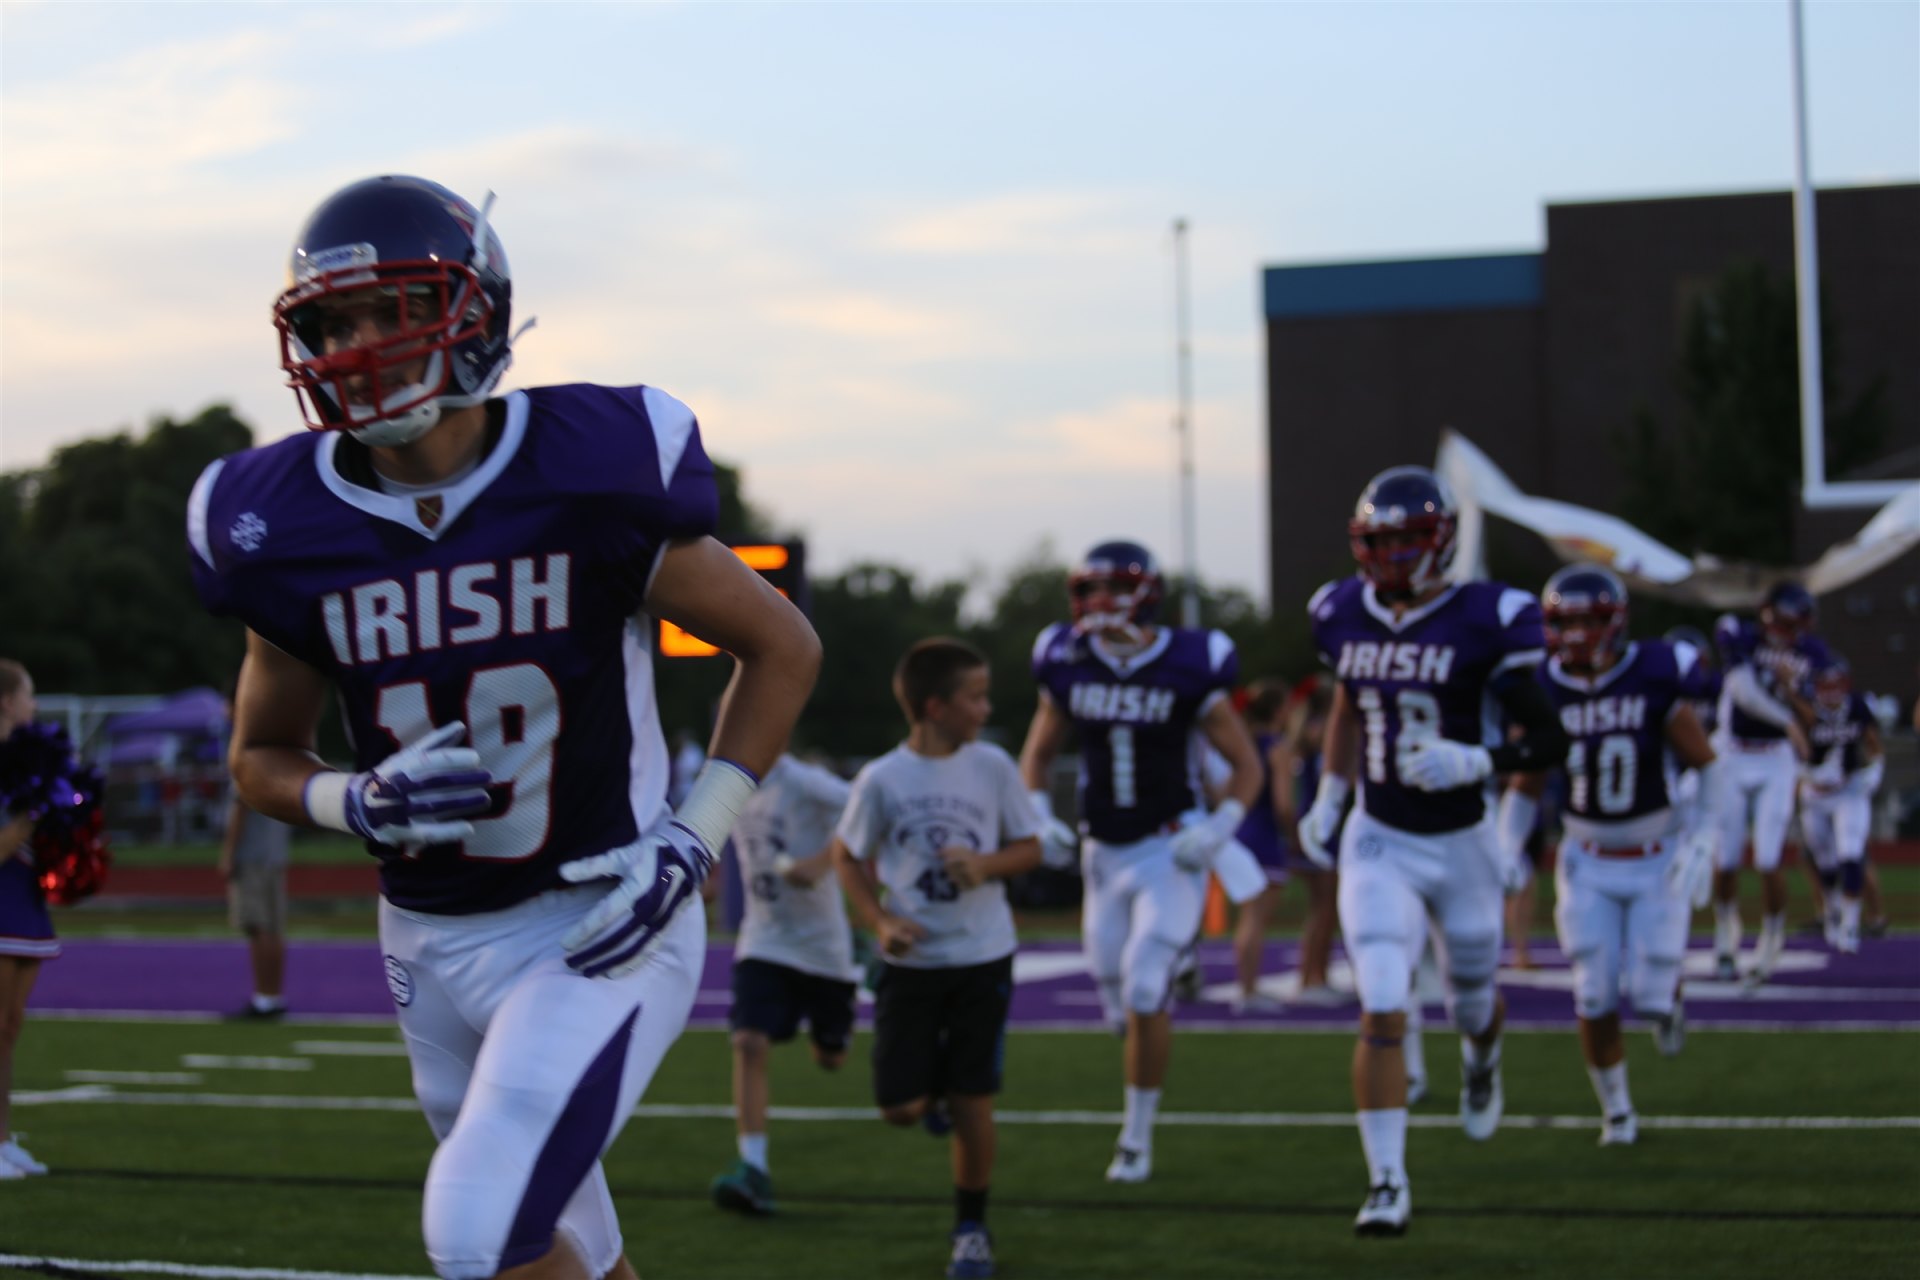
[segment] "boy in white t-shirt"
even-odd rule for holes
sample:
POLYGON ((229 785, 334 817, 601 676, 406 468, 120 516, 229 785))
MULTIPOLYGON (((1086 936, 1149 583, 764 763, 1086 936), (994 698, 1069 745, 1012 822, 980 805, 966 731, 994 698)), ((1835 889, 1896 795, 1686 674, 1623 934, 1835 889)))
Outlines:
POLYGON ((772 1045, 793 1039, 802 1021, 807 1022, 814 1059, 823 1069, 836 1070, 844 1060, 854 1020, 856 970, 844 900, 834 875, 830 839, 851 790, 846 782, 824 768, 782 755, 740 812, 730 839, 746 894, 746 907, 735 947, 730 1016, 738 1157, 733 1167, 713 1180, 710 1190, 718 1206, 761 1216, 776 1211, 768 1157, 769 1056, 772 1045))
POLYGON ((956 639, 932 638, 914 645, 896 667, 892 686, 911 727, 906 741, 859 772, 832 844, 839 875, 860 921, 873 929, 885 963, 877 985, 873 1061, 876 1100, 884 1120, 902 1126, 918 1123, 944 1098, 951 1113, 956 1210, 947 1277, 991 1277, 995 1268, 984 1214, 996 1143, 992 1096, 999 1091, 1016 937, 1003 881, 1040 865, 1042 823, 1011 756, 1000 747, 976 741, 990 714, 988 663, 978 651, 956 639))

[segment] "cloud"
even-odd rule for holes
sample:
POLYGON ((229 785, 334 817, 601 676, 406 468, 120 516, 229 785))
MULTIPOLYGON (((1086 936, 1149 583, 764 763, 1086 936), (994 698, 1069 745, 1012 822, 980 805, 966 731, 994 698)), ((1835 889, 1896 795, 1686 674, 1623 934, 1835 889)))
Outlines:
POLYGON ((0 99, 0 131, 4 137, 8 192, 38 191, 40 197, 111 174, 123 182, 164 176, 173 182, 207 161, 247 154, 289 138, 296 132, 297 93, 269 67, 288 47, 292 36, 248 30, 201 41, 177 42, 97 65, 67 80, 31 84, 0 99))
POLYGON ((875 237, 879 246, 899 252, 969 256, 1059 254, 1086 256, 1138 249, 1138 228, 1119 230, 1112 226, 1116 212, 1132 202, 1127 198, 1086 191, 1044 191, 1007 194, 906 216, 882 228, 875 237))

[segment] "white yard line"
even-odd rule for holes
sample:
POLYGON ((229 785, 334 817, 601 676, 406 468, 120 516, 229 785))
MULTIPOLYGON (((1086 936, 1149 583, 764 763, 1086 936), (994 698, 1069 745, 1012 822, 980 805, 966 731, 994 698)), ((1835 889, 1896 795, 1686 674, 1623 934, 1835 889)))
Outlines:
MULTIPOLYGON (((292 1110, 411 1112, 419 1109, 412 1098, 371 1096, 346 1097, 197 1093, 124 1093, 102 1086, 16 1093, 12 1101, 19 1105, 90 1104, 292 1110)), ((1920 1129, 1920 1116, 1642 1116, 1639 1121, 1643 1128, 1683 1130, 1829 1130, 1920 1129)), ((1205 1112, 1162 1111, 1157 1123, 1171 1126, 1237 1128, 1351 1128, 1355 1122, 1353 1113, 1205 1112)), ((1028 1126, 1116 1126, 1123 1120, 1120 1112, 1088 1110, 1005 1110, 994 1114, 999 1123, 1028 1126)), ((868 1107, 773 1107, 768 1112, 774 1120, 806 1122, 876 1122, 876 1113, 868 1107)), ((734 1111, 729 1104, 642 1104, 635 1113, 642 1118, 732 1120, 734 1111)), ((1501 1124, 1506 1129, 1590 1130, 1600 1126, 1597 1115, 1508 1115, 1501 1124)), ((1458 1127, 1455 1115, 1415 1114, 1408 1117, 1411 1127, 1439 1129, 1458 1127)))
POLYGON ((107 1274, 136 1273, 191 1277, 201 1280, 421 1280, 414 1276, 391 1276, 323 1271, 182 1264, 156 1261, 82 1260, 68 1258, 0 1253, 0 1266, 42 1269, 52 1267, 107 1274))

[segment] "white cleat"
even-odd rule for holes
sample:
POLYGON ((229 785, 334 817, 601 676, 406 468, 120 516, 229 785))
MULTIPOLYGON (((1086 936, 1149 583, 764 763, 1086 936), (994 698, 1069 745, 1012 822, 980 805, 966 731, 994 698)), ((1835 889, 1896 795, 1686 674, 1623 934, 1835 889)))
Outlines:
POLYGON ((1603 1147, 1614 1146, 1631 1146, 1637 1142, 1637 1116, 1633 1111, 1629 1111, 1604 1118, 1598 1144, 1603 1147))
POLYGON ((1406 1234, 1410 1218, 1410 1191, 1404 1182, 1397 1184, 1389 1181, 1373 1185, 1355 1220, 1354 1226, 1355 1234, 1361 1237, 1397 1237, 1406 1234))
POLYGON ((1504 1099, 1498 1058, 1480 1069, 1463 1063, 1463 1084, 1461 1092, 1461 1119, 1463 1131, 1473 1141, 1486 1141, 1497 1131, 1504 1109, 1504 1099))
POLYGON ((1716 954, 1715 965, 1715 978, 1720 981, 1727 982, 1737 981, 1740 975, 1734 954, 1726 952, 1716 954))
POLYGON ((1856 955, 1860 950, 1861 935, 1857 925, 1842 925, 1839 929, 1833 947, 1839 954, 1856 955))
POLYGON ((1143 1183, 1149 1179, 1151 1172, 1151 1150, 1138 1150, 1119 1145, 1105 1173, 1105 1180, 1110 1183, 1143 1183))
POLYGON ((1681 1053, 1686 1040, 1686 1025, 1684 1002, 1677 998, 1670 1014, 1654 1019, 1653 1036, 1657 1051, 1664 1057, 1674 1057, 1681 1053))
POLYGON ((1406 1106, 1411 1107, 1423 1101, 1427 1095, 1427 1082, 1424 1075, 1410 1075, 1407 1080, 1407 1087, 1406 1106))
POLYGON ((0 1177, 17 1176, 40 1176, 48 1173, 48 1167, 36 1159, 19 1144, 16 1137, 0 1145, 0 1177), (7 1173, 7 1168, 17 1172, 11 1175, 7 1173))

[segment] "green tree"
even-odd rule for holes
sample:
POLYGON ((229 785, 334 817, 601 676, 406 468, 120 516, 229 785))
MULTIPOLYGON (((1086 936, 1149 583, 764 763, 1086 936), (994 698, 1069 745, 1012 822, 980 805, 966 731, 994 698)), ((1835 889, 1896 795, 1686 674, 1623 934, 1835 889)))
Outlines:
MULTIPOLYGON (((1620 513, 1627 520, 1678 549, 1778 565, 1792 563, 1801 471, 1800 402, 1795 283, 1757 263, 1742 263, 1727 270, 1686 312, 1677 378, 1686 413, 1671 427, 1643 408, 1615 442, 1625 471, 1620 513)), ((1837 390, 1841 346, 1825 306, 1820 310, 1828 474, 1840 475, 1877 454, 1888 429, 1884 376, 1876 377, 1852 401, 1841 402, 1837 390)))
POLYGON ((96 694, 153 692, 201 684, 221 686, 236 670, 242 647, 242 630, 231 621, 211 618, 199 605, 192 586, 185 537, 185 508, 194 480, 212 459, 252 444, 252 430, 225 405, 214 405, 183 423, 161 417, 139 439, 126 432, 58 449, 44 469, 0 477, 0 615, 9 619, 8 647, 35 672, 36 682, 44 689, 96 694))

